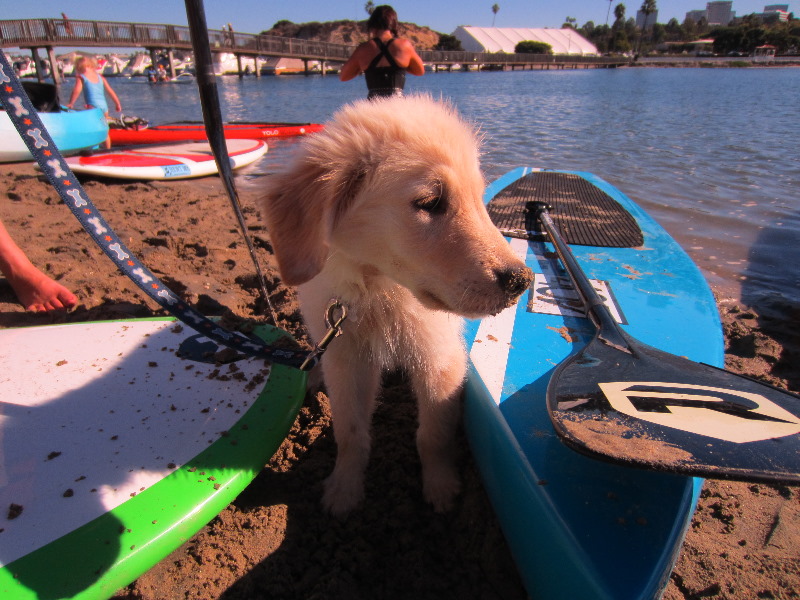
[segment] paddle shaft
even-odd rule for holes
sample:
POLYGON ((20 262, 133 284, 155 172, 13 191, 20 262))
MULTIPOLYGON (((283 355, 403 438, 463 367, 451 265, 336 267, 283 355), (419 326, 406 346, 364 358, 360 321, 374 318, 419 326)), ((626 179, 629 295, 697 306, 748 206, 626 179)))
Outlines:
POLYGON ((185 0, 187 16, 190 29, 196 69, 196 75, 204 118, 206 133, 217 163, 219 172, 224 184, 238 221, 240 229, 255 267, 263 296, 272 315, 273 323, 277 324, 277 317, 270 300, 265 278, 256 256, 255 250, 247 232, 247 226, 241 208, 233 179, 231 164, 224 136, 221 112, 208 36, 207 24, 202 0, 185 0))
POLYGON ((536 215, 547 233, 569 276, 576 288, 589 316, 597 328, 597 337, 606 344, 629 354, 633 353, 624 333, 621 329, 581 268, 569 247, 563 239, 549 213, 547 204, 540 202, 535 202, 534 207, 536 215))

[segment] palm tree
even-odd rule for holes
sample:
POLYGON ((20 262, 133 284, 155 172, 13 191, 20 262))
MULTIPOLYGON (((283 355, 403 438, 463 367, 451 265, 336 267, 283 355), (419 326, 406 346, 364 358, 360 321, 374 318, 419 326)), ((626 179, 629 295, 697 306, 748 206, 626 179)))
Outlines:
POLYGON ((644 16, 644 20, 640 37, 638 45, 637 54, 641 51, 641 43, 647 28, 649 15, 654 13, 657 9, 656 4, 656 0, 643 0, 640 10, 644 16))
POLYGON ((609 6, 607 12, 606 27, 608 24, 609 16, 613 0, 609 0, 609 6))
POLYGON ((499 9, 499 5, 495 3, 491 8, 491 9, 493 13, 493 20, 492 27, 494 27, 496 15, 498 13, 499 9))
POLYGON ((616 19, 615 23, 620 22, 624 20, 626 8, 624 4, 620 3, 614 9, 615 19, 616 19))
POLYGON ((619 2, 614 8, 615 21, 612 26, 609 32, 608 48, 608 52, 620 50, 617 47, 622 35, 624 38, 624 29, 625 5, 619 2))
POLYGON ((365 5, 364 8, 366 12, 371 16, 375 8, 375 4, 372 0, 368 0, 365 5))

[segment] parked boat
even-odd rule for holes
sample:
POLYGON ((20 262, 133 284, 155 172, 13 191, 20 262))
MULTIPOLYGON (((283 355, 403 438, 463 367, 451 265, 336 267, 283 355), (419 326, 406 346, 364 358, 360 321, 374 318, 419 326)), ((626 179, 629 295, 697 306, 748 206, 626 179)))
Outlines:
POLYGON ((194 84, 196 80, 195 76, 191 73, 187 72, 182 72, 175 76, 174 78, 165 80, 164 83, 180 83, 184 84, 188 83, 190 84, 194 84))

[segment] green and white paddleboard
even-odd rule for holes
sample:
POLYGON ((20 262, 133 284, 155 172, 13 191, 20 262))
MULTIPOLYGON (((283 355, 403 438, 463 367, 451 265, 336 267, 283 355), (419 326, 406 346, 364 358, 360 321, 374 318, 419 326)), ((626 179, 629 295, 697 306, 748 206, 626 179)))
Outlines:
MULTIPOLYGON (((286 436, 303 401, 306 375, 301 371, 251 358, 231 359, 212 342, 172 319, 156 318, 0 330, 0 599, 108 598, 182 544, 230 503, 264 466, 286 436)), ((289 335, 275 328, 260 325, 254 332, 268 343, 289 335)))

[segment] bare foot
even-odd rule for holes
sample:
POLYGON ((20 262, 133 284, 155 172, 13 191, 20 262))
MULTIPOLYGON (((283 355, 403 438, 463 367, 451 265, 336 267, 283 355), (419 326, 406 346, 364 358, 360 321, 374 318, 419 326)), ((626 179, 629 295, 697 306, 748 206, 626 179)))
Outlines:
POLYGON ((7 278, 20 302, 27 311, 37 313, 65 310, 74 307, 78 301, 77 297, 69 290, 31 265, 31 270, 7 278))
POLYGON ((77 305, 77 297, 65 287, 46 275, 35 266, 31 262, 10 236, 0 220, 0 271, 6 278, 11 285, 20 302, 27 311, 38 313, 69 309, 77 305))

